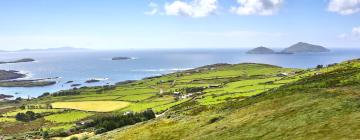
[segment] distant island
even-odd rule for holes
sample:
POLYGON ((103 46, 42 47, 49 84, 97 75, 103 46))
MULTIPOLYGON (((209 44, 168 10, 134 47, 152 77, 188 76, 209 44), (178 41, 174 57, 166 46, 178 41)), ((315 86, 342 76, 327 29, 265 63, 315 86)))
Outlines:
POLYGON ((84 82, 87 83, 93 83, 100 82, 102 80, 96 79, 90 79, 84 82))
POLYGON ((4 80, 8 80, 22 78, 26 76, 27 75, 21 74, 17 71, 11 70, 12 71, 0 70, 0 81, 4 80))
POLYGON ((246 52, 248 54, 274 54, 275 52, 275 51, 271 49, 266 47, 261 46, 256 48, 255 48, 246 52))
POLYGON ((13 98, 15 96, 9 95, 0 94, 0 100, 6 99, 9 98, 13 98))
POLYGON ((325 52, 329 52, 330 50, 322 46, 310 44, 308 43, 300 42, 298 43, 293 45, 287 48, 280 52, 276 52, 273 50, 269 48, 261 46, 250 50, 245 53, 249 54, 286 54, 303 53, 316 53, 325 52))
POLYGON ((300 42, 298 43, 293 45, 283 50, 282 52, 287 53, 312 53, 325 52, 329 52, 330 50, 322 46, 318 45, 309 44, 309 43, 300 42))
POLYGON ((24 78, 26 75, 13 70, 9 71, 4 70, 0 70, 0 87, 39 87, 52 85, 56 84, 56 82, 52 80, 50 80, 51 78, 40 79, 26 80, 16 80, 14 79, 24 78))
POLYGON ((56 84, 56 81, 40 80, 15 80, 11 81, 0 81, 0 87, 41 87, 48 86, 56 84))
POLYGON ((13 61, 0 61, 0 64, 13 63, 20 63, 27 62, 31 62, 35 61, 35 59, 29 58, 23 58, 25 59, 21 59, 13 61))
POLYGON ((81 48, 69 47, 65 46, 67 47, 52 48, 40 49, 25 49, 12 51, 0 50, 0 52, 47 52, 58 51, 56 52, 61 51, 86 51, 91 49, 81 48))
POLYGON ((133 58, 130 57, 113 57, 112 60, 129 60, 133 58))

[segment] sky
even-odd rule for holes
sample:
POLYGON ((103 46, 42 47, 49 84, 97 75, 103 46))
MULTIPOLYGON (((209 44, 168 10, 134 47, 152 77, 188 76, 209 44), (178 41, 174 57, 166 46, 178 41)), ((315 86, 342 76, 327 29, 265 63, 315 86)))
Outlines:
POLYGON ((321 45, 330 48, 360 48, 360 0, 0 0, 0 50, 36 49, 45 48, 54 48, 66 46, 95 49, 153 49, 162 48, 166 49, 181 48, 251 48, 261 46, 276 48, 284 48, 299 42, 306 42, 321 45))

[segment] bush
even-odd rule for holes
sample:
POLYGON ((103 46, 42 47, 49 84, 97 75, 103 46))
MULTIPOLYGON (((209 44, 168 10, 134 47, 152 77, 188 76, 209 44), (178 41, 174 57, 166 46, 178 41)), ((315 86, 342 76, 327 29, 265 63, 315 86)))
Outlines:
POLYGON ((42 95, 38 96, 38 98, 42 98, 50 95, 50 93, 48 92, 43 93, 42 95))
POLYGON ((71 137, 70 140, 80 140, 76 137, 71 137))
POLYGON ((317 65, 317 67, 315 68, 320 69, 324 67, 325 66, 321 65, 317 65))
POLYGON ((69 96, 76 95, 80 95, 80 92, 75 89, 72 90, 62 91, 55 93, 54 93, 51 95, 56 97, 57 96, 69 96))
POLYGON ((221 117, 213 117, 215 118, 210 119, 208 123, 211 124, 216 122, 222 119, 221 117))
POLYGON ((41 117, 40 114, 37 114, 32 111, 28 111, 25 113, 20 113, 16 114, 15 119, 16 117, 16 120, 20 121, 27 122, 35 120, 40 117, 41 117))

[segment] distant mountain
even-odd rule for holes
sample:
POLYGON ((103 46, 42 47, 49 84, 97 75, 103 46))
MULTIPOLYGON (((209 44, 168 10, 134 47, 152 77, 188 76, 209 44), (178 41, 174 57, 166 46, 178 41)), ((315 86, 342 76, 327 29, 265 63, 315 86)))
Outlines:
POLYGON ((59 47, 61 48, 56 48, 40 49, 25 49, 19 50, 16 52, 21 52, 36 51, 81 51, 90 50, 88 49, 82 48, 66 47, 59 47))
POLYGON ((255 48, 246 52, 248 54, 274 54, 275 52, 275 51, 271 49, 266 47, 261 46, 256 48, 255 48))
POLYGON ((329 52, 330 50, 322 46, 310 44, 308 43, 300 42, 298 43, 293 45, 287 48, 282 51, 284 53, 308 53, 325 52, 329 52))

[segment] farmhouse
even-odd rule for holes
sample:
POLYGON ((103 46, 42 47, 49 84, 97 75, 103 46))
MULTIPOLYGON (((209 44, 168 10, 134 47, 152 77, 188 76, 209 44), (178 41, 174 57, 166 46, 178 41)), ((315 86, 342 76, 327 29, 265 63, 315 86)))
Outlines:
POLYGON ((288 73, 280 73, 276 75, 279 77, 285 77, 289 75, 288 73))
POLYGON ((193 96, 193 94, 191 93, 184 95, 181 96, 181 99, 185 99, 193 96))
POLYGON ((134 113, 131 111, 126 111, 128 112, 124 112, 123 115, 127 115, 132 114, 134 113))
POLYGON ((220 88, 222 86, 219 84, 215 85, 209 85, 208 88, 220 88))
POLYGON ((88 125, 89 124, 93 122, 93 120, 84 120, 86 121, 81 121, 76 123, 75 125, 79 127, 88 125))

